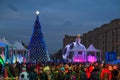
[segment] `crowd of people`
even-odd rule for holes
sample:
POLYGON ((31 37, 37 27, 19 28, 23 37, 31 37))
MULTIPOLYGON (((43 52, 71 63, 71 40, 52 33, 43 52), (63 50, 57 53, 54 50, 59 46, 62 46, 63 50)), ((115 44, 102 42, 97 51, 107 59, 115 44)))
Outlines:
POLYGON ((3 75, 3 77, 13 77, 11 76, 16 77, 16 76, 20 77, 23 77, 24 79, 24 75, 21 76, 20 73, 26 71, 24 72, 28 73, 28 76, 27 76, 29 80, 120 80, 120 64, 115 65, 99 63, 98 62, 92 63, 56 63, 50 62, 45 64, 37 63, 39 64, 31 63, 21 63, 17 62, 13 64, 5 63, 3 68, 2 64, 0 64, 1 65, 0 68, 0 75, 3 75))

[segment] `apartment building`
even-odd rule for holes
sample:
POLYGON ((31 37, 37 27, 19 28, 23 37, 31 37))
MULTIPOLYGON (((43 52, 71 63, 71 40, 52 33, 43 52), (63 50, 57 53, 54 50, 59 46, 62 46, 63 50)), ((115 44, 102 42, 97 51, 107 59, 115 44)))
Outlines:
MULTIPOLYGON (((81 38, 82 40, 82 44, 84 44, 87 49, 89 45, 92 44, 94 45, 94 47, 102 51, 103 55, 104 56, 106 52, 108 52, 113 51, 118 53, 116 54, 120 56, 120 19, 116 19, 114 20, 113 20, 109 23, 101 25, 103 26, 98 27, 93 30, 90 31, 86 33, 83 33, 81 38)), ((65 38, 63 40, 63 47, 66 47, 64 46, 74 41, 76 40, 74 39, 78 36, 73 36, 65 35, 65 38)))

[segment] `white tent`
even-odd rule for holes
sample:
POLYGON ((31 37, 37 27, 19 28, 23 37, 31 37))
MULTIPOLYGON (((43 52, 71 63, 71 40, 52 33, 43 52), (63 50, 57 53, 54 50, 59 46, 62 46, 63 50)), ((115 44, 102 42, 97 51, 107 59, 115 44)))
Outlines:
POLYGON ((1 37, 3 38, 0 38, 0 43, 6 44, 7 45, 9 50, 13 50, 11 49, 16 50, 16 47, 11 44, 5 37, 1 37))
POLYGON ((101 50, 96 49, 92 44, 87 48, 87 53, 91 52, 95 52, 94 53, 96 57, 96 53, 99 52, 100 54, 100 62, 101 60, 101 53, 102 55, 101 50))
POLYGON ((24 51, 28 50, 22 45, 23 44, 17 41, 12 45, 14 46, 18 49, 16 50, 26 50, 24 51))
POLYGON ((87 52, 100 52, 100 50, 96 49, 92 44, 87 48, 87 52))
POLYGON ((86 50, 85 46, 80 43, 81 44, 76 44, 74 41, 74 45, 73 49, 69 50, 72 51, 86 51, 86 50))
POLYGON ((3 38, 0 38, 0 43, 3 43, 9 46, 13 46, 12 45, 9 41, 7 41, 5 37, 1 37, 3 38))
POLYGON ((75 41, 76 42, 72 42, 71 44, 66 45, 66 46, 63 52, 63 58, 68 60, 71 61, 72 60, 74 62, 85 62, 86 60, 86 50, 85 46, 81 43, 81 40, 79 36, 78 36, 75 41))

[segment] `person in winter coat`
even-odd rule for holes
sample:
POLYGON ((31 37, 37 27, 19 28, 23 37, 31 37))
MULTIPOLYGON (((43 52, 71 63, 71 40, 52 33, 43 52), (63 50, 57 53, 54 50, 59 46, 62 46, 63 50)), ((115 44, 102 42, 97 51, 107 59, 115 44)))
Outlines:
POLYGON ((86 69, 87 79, 90 80, 91 72, 92 72, 94 68, 93 65, 91 65, 86 69))
POLYGON ((8 71, 9 67, 8 63, 6 63, 4 67, 4 77, 6 77, 4 78, 9 77, 8 71))
POLYGON ((58 79, 56 80, 65 80, 65 68, 63 67, 61 67, 58 74, 58 79))
POLYGON ((80 80, 87 80, 86 69, 88 68, 84 66, 82 68, 81 66, 80 73, 80 80))
POLYGON ((113 70, 111 71, 112 73, 112 80, 120 80, 120 70, 118 69, 118 65, 113 65, 113 70))
POLYGON ((99 80, 99 74, 100 68, 98 63, 95 63, 94 66, 94 68, 92 72, 91 73, 90 80, 99 80))

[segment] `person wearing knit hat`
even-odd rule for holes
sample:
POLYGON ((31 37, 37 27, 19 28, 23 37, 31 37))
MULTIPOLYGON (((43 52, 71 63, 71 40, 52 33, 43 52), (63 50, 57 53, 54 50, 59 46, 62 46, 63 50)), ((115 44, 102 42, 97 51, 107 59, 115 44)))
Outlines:
POLYGON ((64 73, 65 69, 64 67, 60 67, 58 75, 58 80, 64 80, 65 78, 65 71, 64 73))
POLYGON ((45 68, 43 69, 45 73, 46 75, 47 73, 47 76, 48 80, 51 80, 52 76, 50 69, 50 67, 49 66, 45 66, 47 67, 43 67, 45 68))
POLYGON ((69 67, 69 65, 65 64, 65 73, 68 73, 69 67))
POLYGON ((45 67, 44 67, 43 71, 45 72, 50 70, 50 68, 51 67, 47 66, 45 67))
POLYGON ((63 67, 60 68, 61 71, 65 71, 65 68, 63 67))
POLYGON ((22 71, 19 76, 19 80, 29 80, 30 78, 29 74, 26 72, 26 65, 24 65, 22 69, 22 71))

